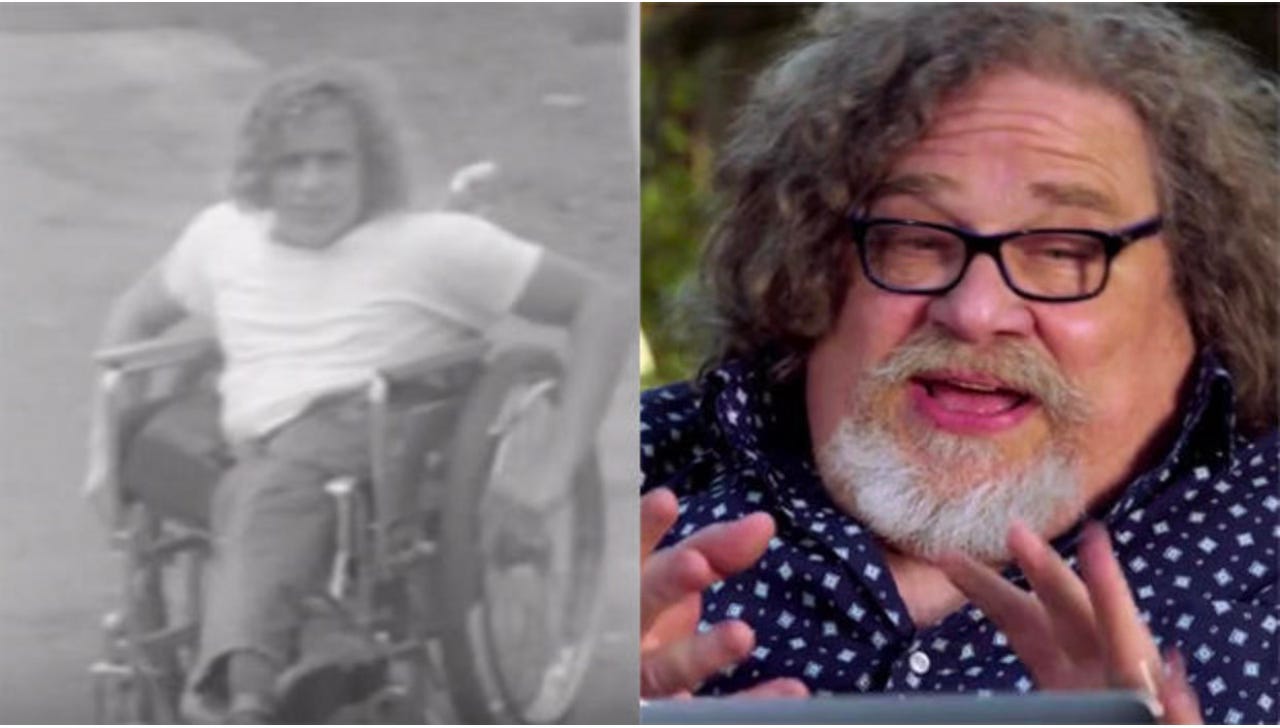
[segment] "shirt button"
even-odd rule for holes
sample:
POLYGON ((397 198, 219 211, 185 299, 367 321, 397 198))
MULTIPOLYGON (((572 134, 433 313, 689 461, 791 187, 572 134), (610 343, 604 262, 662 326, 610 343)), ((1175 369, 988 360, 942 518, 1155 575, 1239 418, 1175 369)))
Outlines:
POLYGON ((918 675, 923 675, 928 672, 931 666, 931 661, 926 653, 918 651, 911 654, 908 659, 908 664, 911 671, 918 675))

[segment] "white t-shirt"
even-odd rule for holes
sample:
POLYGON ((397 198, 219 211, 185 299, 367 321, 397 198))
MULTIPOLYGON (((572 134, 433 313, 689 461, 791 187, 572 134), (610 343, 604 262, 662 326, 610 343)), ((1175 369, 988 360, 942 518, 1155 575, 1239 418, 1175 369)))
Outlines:
POLYGON ((256 438, 288 422, 321 396, 361 385, 380 366, 445 351, 498 321, 518 300, 540 259, 542 249, 476 217, 454 213, 398 213, 366 221, 326 249, 312 250, 291 247, 271 241, 272 214, 220 203, 203 211, 192 221, 162 263, 163 280, 169 293, 191 312, 211 318, 227 362, 219 384, 223 401, 222 426, 230 441, 256 438))

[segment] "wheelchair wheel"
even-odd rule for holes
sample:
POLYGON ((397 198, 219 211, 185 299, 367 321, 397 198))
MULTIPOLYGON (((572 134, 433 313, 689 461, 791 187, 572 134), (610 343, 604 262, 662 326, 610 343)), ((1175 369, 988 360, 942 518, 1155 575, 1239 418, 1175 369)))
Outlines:
POLYGON ((171 609, 166 591, 165 564, 151 552, 164 534, 161 517, 141 504, 130 504, 124 518, 124 591, 122 608, 103 617, 103 649, 101 658, 89 667, 94 681, 94 701, 95 721, 102 723, 138 724, 172 724, 178 721, 178 703, 184 672, 178 644, 185 633, 170 623, 171 609))
POLYGON ((601 477, 593 456, 551 506, 538 509, 528 506, 530 484, 523 480, 555 434, 551 430, 561 374, 559 362, 550 352, 523 348, 507 351, 489 364, 462 411, 452 448, 439 558, 444 609, 443 654, 452 700, 463 722, 554 722, 562 720, 576 696, 590 658, 598 617, 604 514, 601 477))

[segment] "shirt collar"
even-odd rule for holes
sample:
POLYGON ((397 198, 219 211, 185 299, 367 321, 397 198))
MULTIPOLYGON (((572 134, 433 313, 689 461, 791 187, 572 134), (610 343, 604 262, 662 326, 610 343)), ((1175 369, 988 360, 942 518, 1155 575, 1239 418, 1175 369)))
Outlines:
POLYGON ((1130 511, 1163 489, 1169 483, 1177 482, 1176 473, 1183 469, 1201 467, 1212 469, 1231 461, 1234 456, 1236 434, 1235 393, 1231 376, 1213 350, 1205 348, 1196 359, 1194 378, 1181 410, 1181 416, 1173 442, 1158 463, 1136 477, 1124 490, 1104 516, 1108 520, 1130 511))

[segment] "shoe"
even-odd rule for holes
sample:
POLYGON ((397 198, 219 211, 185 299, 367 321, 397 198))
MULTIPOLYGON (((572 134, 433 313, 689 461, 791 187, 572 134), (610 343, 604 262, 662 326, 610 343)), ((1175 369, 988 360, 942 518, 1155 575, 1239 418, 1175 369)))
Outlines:
POLYGON ((181 698, 180 711, 181 718, 188 723, 200 725, 236 724, 243 725, 264 725, 276 722, 274 703, 265 696, 250 693, 238 694, 229 701, 212 701, 191 690, 185 690, 181 698))
POLYGON ((179 713, 181 720, 186 723, 198 725, 214 725, 222 723, 225 718, 225 710, 220 710, 211 704, 200 694, 189 688, 184 690, 180 698, 179 713))
POLYGON ((243 693, 233 697, 229 708, 222 721, 223 724, 234 725, 266 725, 273 722, 274 712, 271 702, 263 696, 251 693, 243 693))
POLYGON ((341 629, 333 629, 303 640, 300 658, 277 681, 279 708, 276 717, 283 723, 313 724, 326 722, 343 707, 361 703, 380 691, 388 683, 389 659, 364 635, 341 629))
POLYGON ((387 680, 387 664, 383 661, 364 661, 359 663, 318 665, 296 671, 282 688, 280 709, 278 715, 282 723, 295 724, 309 724, 326 723, 342 708, 364 702, 382 689, 387 680))

